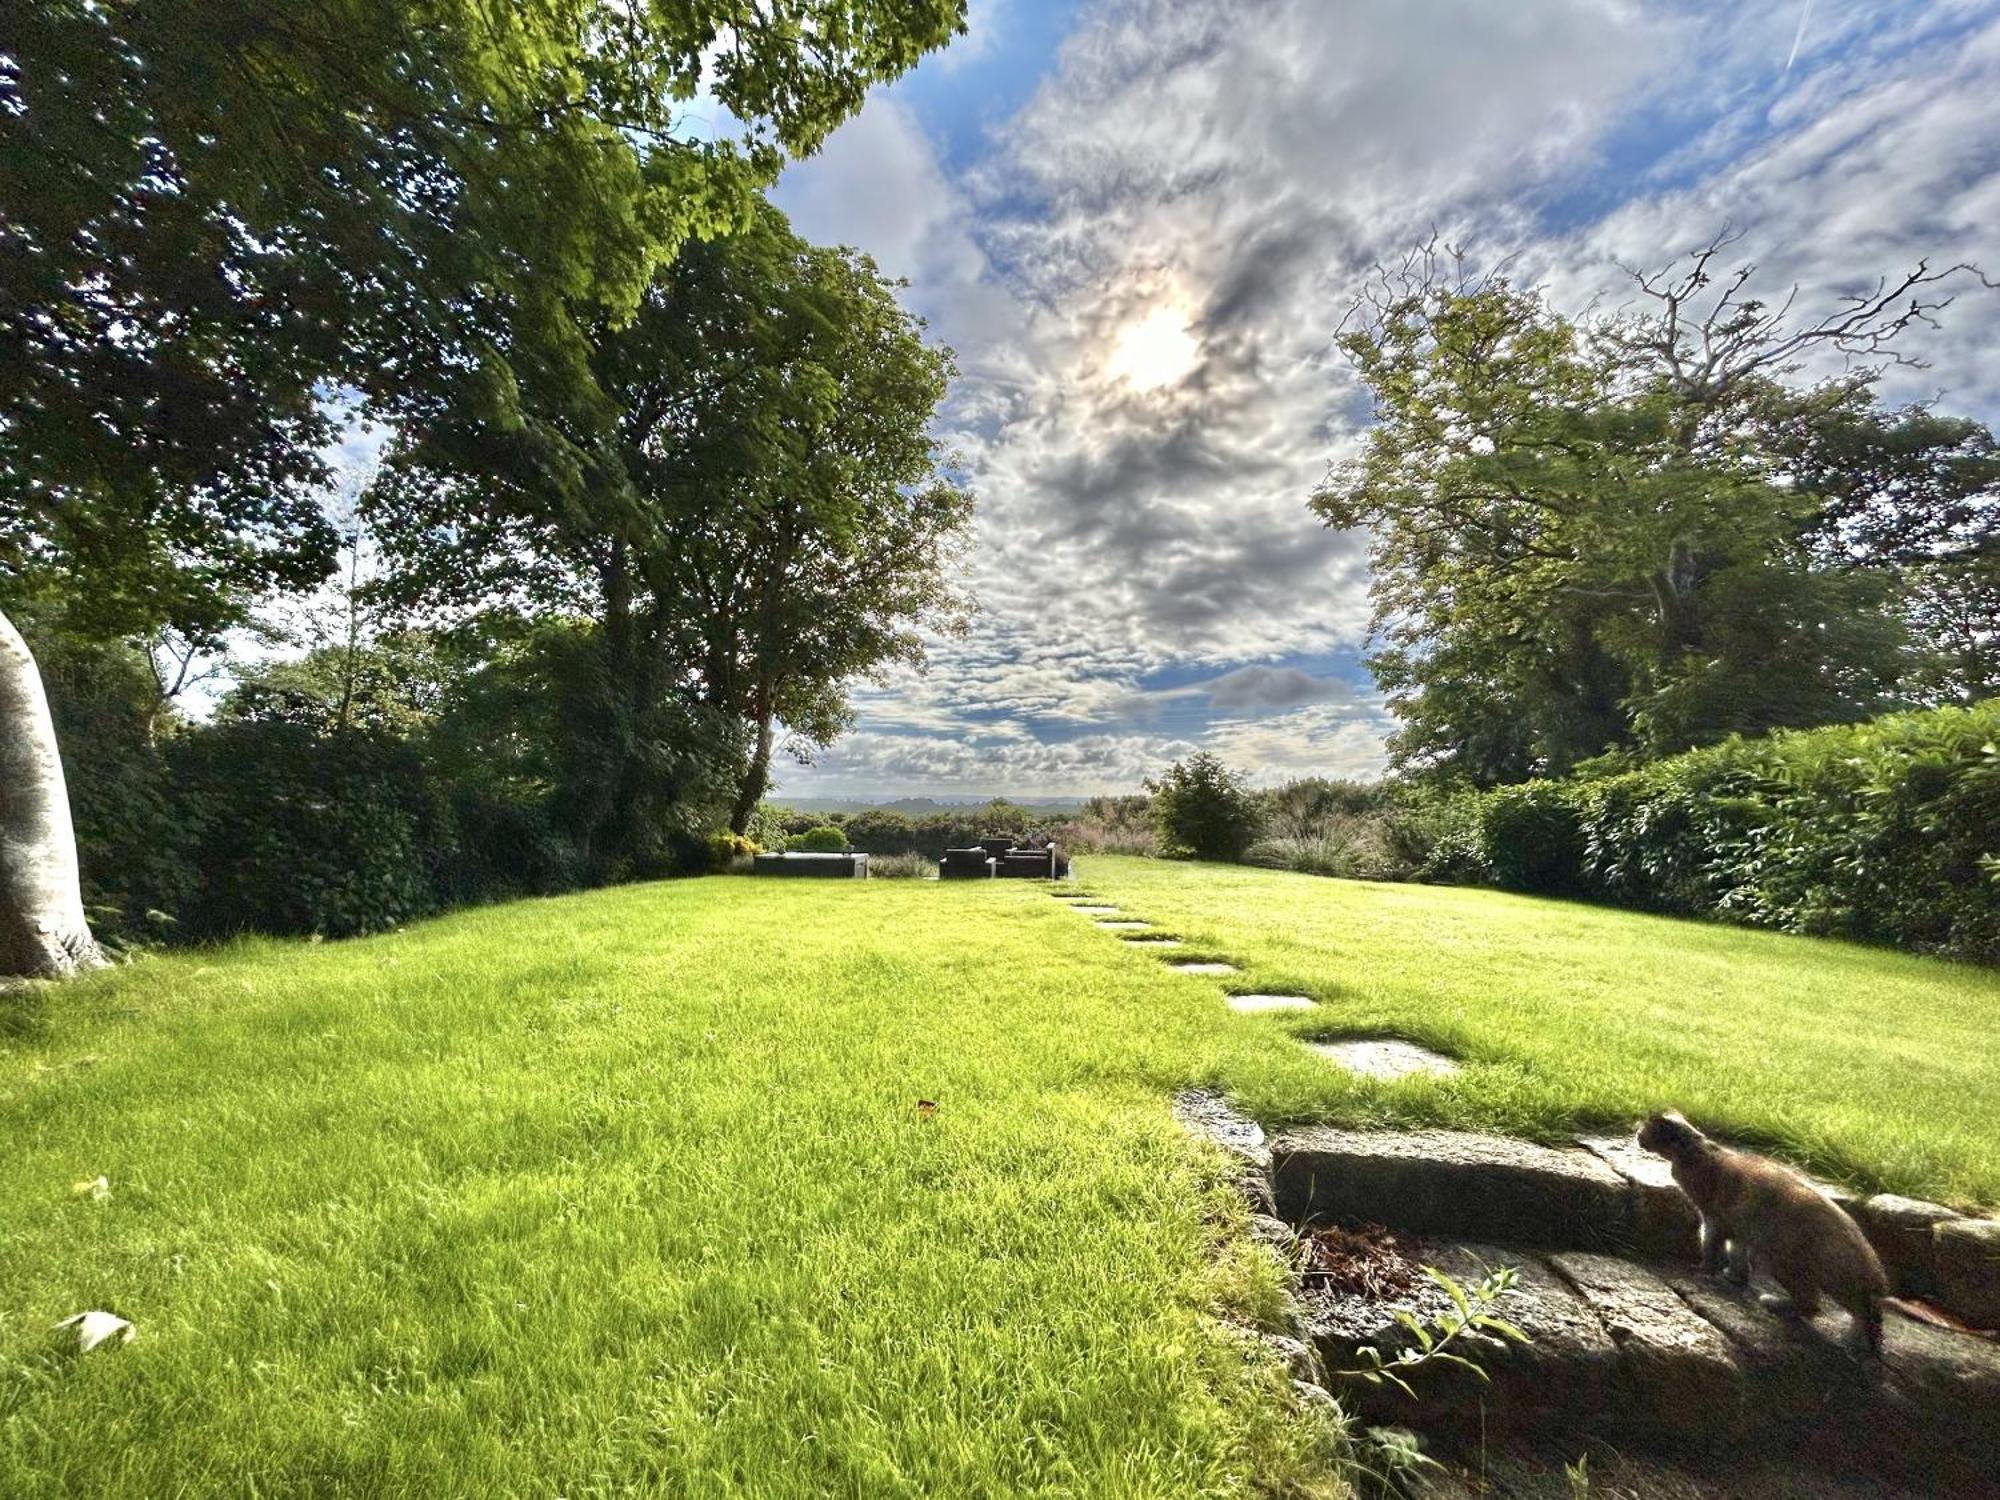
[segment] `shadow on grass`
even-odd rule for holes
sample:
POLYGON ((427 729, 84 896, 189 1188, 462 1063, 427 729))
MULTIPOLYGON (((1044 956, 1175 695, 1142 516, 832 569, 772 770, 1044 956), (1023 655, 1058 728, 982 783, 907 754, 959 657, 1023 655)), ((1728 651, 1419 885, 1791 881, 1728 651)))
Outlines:
POLYGON ((17 981, 0 982, 0 1045, 24 1045, 40 1042, 46 1038, 49 1027, 48 983, 44 981, 17 981))

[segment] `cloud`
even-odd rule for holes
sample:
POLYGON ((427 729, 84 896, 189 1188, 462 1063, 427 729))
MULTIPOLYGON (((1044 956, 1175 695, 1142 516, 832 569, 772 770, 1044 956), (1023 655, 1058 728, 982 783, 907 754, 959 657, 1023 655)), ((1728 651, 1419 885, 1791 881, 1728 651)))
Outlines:
MULTIPOLYGON (((890 790, 1127 788, 1182 746, 1203 743, 1268 775, 1378 768, 1388 718, 1372 693, 1297 665, 1358 648, 1370 618, 1364 538, 1320 530, 1303 507, 1331 458, 1350 448, 1367 407, 1329 341, 1369 266, 1437 229, 1547 285, 1568 306, 1624 295, 1616 261, 1653 264, 1733 223, 1778 288, 1799 281, 1806 306, 1924 254, 2000 261, 2000 25, 1989 2, 1912 7, 1820 0, 1788 73, 1799 16, 1795 0, 1731 7, 1568 0, 1530 4, 1293 0, 1104 0, 1089 7, 1027 103, 969 166, 948 171, 909 102, 880 95, 811 162, 788 172, 780 197, 806 234, 861 245, 913 282, 907 298, 958 351, 963 374, 944 419, 981 502, 968 578, 985 609, 969 638, 937 643, 932 671, 865 690, 861 730, 805 777, 890 790), (1195 685, 1148 692, 1163 671, 1195 685), (1174 734, 1150 730, 1172 704, 1174 734)), ((1959 308, 1927 346, 1936 366, 1899 395, 1949 388, 1961 409, 2000 413, 2000 348, 1990 299, 1959 308)), ((969 53, 957 76, 976 87, 978 63, 969 53)))
POLYGON ((1317 677, 1297 668, 1249 666, 1226 673, 1201 685, 1212 706, 1223 711, 1282 708, 1353 697, 1353 684, 1339 677, 1317 677))

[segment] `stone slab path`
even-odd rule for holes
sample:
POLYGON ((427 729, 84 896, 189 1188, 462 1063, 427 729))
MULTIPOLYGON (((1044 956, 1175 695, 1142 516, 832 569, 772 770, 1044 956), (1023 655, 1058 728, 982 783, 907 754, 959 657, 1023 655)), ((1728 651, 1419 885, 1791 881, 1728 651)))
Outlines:
POLYGON ((1313 1009, 1315 1002, 1304 995, 1251 993, 1225 995, 1225 1002, 1228 1008, 1239 1013, 1252 1014, 1313 1009))
POLYGON ((1308 1050, 1361 1075, 1384 1080, 1394 1080, 1411 1076, 1450 1076, 1459 1072, 1459 1065, 1451 1059, 1410 1042, 1392 1038, 1375 1038, 1306 1043, 1308 1050))

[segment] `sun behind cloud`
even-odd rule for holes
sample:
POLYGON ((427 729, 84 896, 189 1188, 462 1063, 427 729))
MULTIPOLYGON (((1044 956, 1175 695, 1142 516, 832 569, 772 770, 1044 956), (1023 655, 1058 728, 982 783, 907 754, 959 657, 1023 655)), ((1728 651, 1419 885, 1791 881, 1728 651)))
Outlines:
POLYGON ((1142 393, 1177 384, 1194 370, 1201 360, 1201 343, 1190 327, 1191 315, 1184 307, 1162 304, 1122 327, 1114 337, 1104 368, 1108 377, 1142 393))

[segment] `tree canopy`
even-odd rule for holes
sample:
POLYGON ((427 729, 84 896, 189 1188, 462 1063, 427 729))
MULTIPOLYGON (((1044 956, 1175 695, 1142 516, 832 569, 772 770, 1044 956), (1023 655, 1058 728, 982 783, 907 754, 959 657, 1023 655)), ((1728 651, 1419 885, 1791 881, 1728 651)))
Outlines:
POLYGON ((491 420, 505 420, 525 379, 562 391, 574 416, 598 408, 586 329, 628 319, 657 268, 690 236, 738 227, 786 152, 810 152, 866 93, 962 28, 963 0, 698 0, 678 4, 540 0, 497 6, 470 0, 44 0, 0 13, 0 566, 11 581, 34 569, 87 578, 90 609, 109 632, 163 619, 212 628, 236 591, 321 577, 333 547, 314 505, 331 392, 345 386, 385 416, 425 404, 439 381, 476 380, 491 420), (688 114, 697 105, 744 122, 735 140, 703 140, 688 114))
POLYGON ((946 567, 970 517, 970 497, 948 477, 929 428, 952 371, 949 353, 931 346, 867 257, 808 245, 766 204, 742 231, 692 246, 658 273, 628 323, 594 328, 593 379, 618 416, 604 433, 569 421, 557 401, 536 420, 495 429, 473 388, 402 431, 374 494, 374 516, 394 568, 389 585, 413 604, 466 611, 502 607, 554 609, 594 622, 603 648, 604 743, 626 746, 606 787, 622 787, 645 758, 634 717, 677 697, 741 724, 750 741, 731 820, 741 829, 766 784, 775 725, 784 724, 807 751, 845 727, 849 681, 893 663, 922 661, 921 627, 951 628, 962 611, 946 567))
POLYGON ((1945 305, 1933 289, 1952 272, 1917 271, 1812 323, 1749 296, 1750 268, 1716 279, 1720 241, 1677 271, 1640 278, 1640 307, 1574 320, 1501 275, 1474 282, 1428 251, 1382 281, 1341 343, 1375 398, 1375 421, 1357 458, 1335 469, 1312 503, 1328 525, 1371 527, 1378 650, 1370 662, 1404 723, 1392 746, 1396 761, 1494 783, 1559 772, 1610 749, 1668 753, 1736 733, 1858 719, 1925 696, 1973 696, 1992 689, 1993 630, 1967 626, 1967 608, 2000 532, 2000 452, 1983 426, 1920 408, 1886 410, 1875 396, 1882 360, 1903 358, 1894 340, 1945 305), (1812 380, 1807 363, 1820 352, 1857 356, 1864 363, 1812 380))

